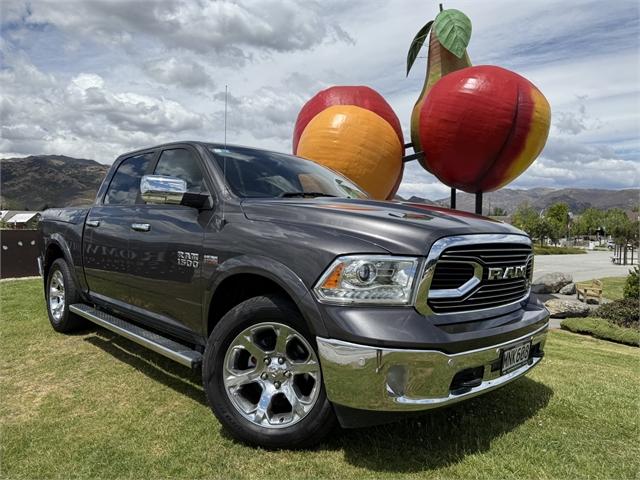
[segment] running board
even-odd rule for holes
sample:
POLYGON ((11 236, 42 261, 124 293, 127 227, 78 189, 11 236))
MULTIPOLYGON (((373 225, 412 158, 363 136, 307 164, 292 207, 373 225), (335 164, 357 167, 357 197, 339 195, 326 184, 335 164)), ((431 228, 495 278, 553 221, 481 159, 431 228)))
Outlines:
POLYGON ((70 312, 78 315, 104 328, 122 336, 155 352, 162 355, 190 368, 193 368, 202 363, 202 354, 186 346, 155 333, 144 329, 115 316, 94 308, 85 304, 73 304, 69 306, 70 312))

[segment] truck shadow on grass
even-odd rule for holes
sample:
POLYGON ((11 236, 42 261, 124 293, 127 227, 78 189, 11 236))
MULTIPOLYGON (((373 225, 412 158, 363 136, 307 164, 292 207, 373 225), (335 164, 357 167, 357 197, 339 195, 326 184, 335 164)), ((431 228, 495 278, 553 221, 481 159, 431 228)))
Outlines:
MULTIPOLYGON (((548 405, 554 393, 549 387, 530 378, 524 377, 500 389, 449 407, 437 409, 418 415, 414 414, 398 422, 372 427, 346 430, 336 429, 328 440, 319 446, 317 450, 336 450, 344 452, 345 461, 355 466, 381 472, 419 472, 440 468, 460 462, 467 456, 488 451, 493 440, 515 429, 548 405)), ((201 369, 190 370, 111 332, 98 328, 93 335, 86 336, 85 340, 131 366, 150 378, 165 385, 203 405, 207 405, 201 382, 201 369)), ((221 435, 235 442, 222 427, 221 435)))
MULTIPOLYGON (((200 368, 192 370, 136 344, 123 337, 101 328, 97 328, 94 335, 87 336, 85 340, 119 360, 131 366, 153 380, 163 384, 203 405, 208 407, 204 391, 202 387, 201 372, 200 368)), ((82 332, 86 334, 91 332, 82 332)))
POLYGON ((326 448, 344 451, 345 460, 355 466, 381 472, 419 472, 440 468, 460 462, 467 456, 488 451, 493 440, 515 429, 547 406, 553 395, 553 389, 526 376, 500 389, 452 406, 433 410, 422 414, 408 417, 396 423, 354 430, 345 430, 329 440, 326 448))

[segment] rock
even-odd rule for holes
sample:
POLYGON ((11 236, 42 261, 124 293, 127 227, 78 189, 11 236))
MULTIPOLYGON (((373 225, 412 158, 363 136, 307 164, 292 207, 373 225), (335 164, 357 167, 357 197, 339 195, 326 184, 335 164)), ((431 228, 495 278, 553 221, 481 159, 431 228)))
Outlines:
POLYGON ((585 304, 579 301, 575 300, 552 299, 545 302, 545 307, 549 310, 551 318, 560 318, 583 317, 587 316, 591 309, 585 304))
POLYGON ((573 282, 566 285, 560 289, 558 293, 562 294, 563 295, 572 295, 576 293, 576 286, 573 282))
POLYGON ((558 293, 561 288, 573 282, 572 275, 559 272, 554 272, 543 275, 535 280, 534 281, 531 289, 533 293, 558 293))

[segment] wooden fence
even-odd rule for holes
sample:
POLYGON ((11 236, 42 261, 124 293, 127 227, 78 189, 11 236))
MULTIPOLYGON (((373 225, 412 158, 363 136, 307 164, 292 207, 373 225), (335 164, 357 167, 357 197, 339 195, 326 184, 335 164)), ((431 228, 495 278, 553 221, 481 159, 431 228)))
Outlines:
POLYGON ((39 254, 38 245, 38 230, 0 230, 0 278, 12 278, 38 275, 37 262, 37 258, 39 254))

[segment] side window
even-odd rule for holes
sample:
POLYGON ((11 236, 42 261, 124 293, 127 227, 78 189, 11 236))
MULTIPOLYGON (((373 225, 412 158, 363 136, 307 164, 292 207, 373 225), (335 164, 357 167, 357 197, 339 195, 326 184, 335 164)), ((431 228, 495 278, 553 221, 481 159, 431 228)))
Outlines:
POLYGON ((187 191, 193 193, 202 193, 207 190, 204 185, 203 174, 196 157, 193 153, 185 149, 172 149, 163 151, 154 172, 155 175, 162 175, 176 177, 185 180, 187 184, 187 191))
POLYGON ((111 181, 104 200, 104 204, 113 205, 131 205, 135 204, 139 191, 141 177, 146 173, 150 161, 153 157, 153 153, 148 153, 127 158, 120 164, 111 181))

